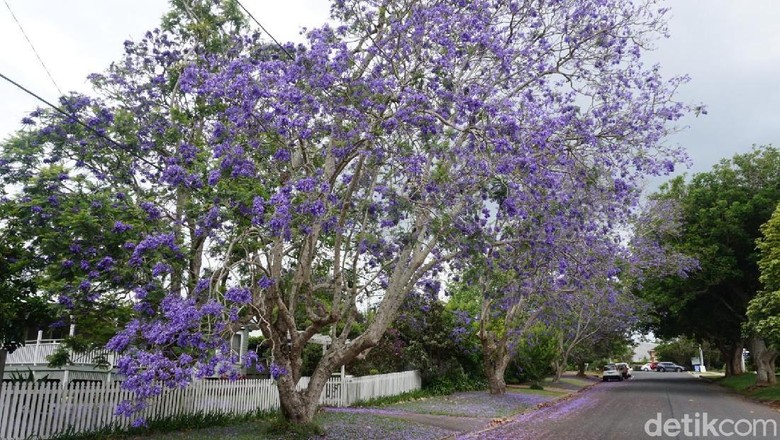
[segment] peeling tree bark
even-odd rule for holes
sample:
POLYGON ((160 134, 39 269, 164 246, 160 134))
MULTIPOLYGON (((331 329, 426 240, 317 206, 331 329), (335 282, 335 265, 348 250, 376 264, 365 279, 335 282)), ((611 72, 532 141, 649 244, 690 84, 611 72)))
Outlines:
POLYGON ((751 357, 752 357, 756 366, 756 386, 767 386, 777 383, 775 372, 775 362, 778 354, 776 350, 768 348, 763 338, 754 335, 750 340, 751 357))
POLYGON ((505 371, 508 365, 510 359, 507 347, 507 341, 503 338, 497 340, 491 335, 482 333, 480 337, 483 349, 483 364, 489 387, 490 394, 498 395, 506 393, 505 371))

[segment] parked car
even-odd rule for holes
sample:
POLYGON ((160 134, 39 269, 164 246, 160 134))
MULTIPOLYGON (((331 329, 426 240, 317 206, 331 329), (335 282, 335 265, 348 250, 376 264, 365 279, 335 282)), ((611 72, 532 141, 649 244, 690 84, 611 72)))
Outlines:
POLYGON ((676 364, 672 362, 659 362, 656 367, 656 371, 661 372, 671 371, 680 372, 685 371, 685 367, 676 364))
POLYGON ((653 361, 649 363, 650 365, 651 370, 655 371, 656 368, 658 363, 657 361, 653 361))
POLYGON ((654 366, 650 363, 643 364, 640 368, 641 371, 652 371, 654 370, 654 366))
POLYGON ((617 380, 620 381, 624 380, 622 373, 620 372, 615 364, 608 364, 604 366, 602 374, 602 380, 605 381, 617 380))
POLYGON ((627 379, 631 377, 631 370, 630 366, 626 363, 616 363, 615 365, 619 372, 620 372, 623 379, 627 379))

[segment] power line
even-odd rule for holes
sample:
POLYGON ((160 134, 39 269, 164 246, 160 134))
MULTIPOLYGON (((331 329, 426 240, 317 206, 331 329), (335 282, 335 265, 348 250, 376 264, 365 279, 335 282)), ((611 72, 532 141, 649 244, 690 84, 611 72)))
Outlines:
POLYGON ((56 106, 50 102, 28 89, 8 77, 0 72, 0 77, 40 101, 47 105, 61 114, 66 116, 95 135, 108 141, 112 144, 120 148, 127 148, 123 145, 101 133, 82 121, 75 115, 66 111, 61 108, 56 106))
MULTIPOLYGON (((107 141, 120 149, 127 150, 129 147, 114 140, 85 123, 74 114, 56 106, 20 84, 0 72, 0 77, 40 101, 47 105, 59 113, 69 118, 93 134, 107 141)), ((155 166, 148 160, 142 156, 135 156, 141 161, 151 166, 155 166)))
POLYGON ((295 58, 288 52, 284 46, 279 43, 269 31, 265 29, 265 28, 247 9, 241 2, 240 0, 236 0, 236 2, 251 19, 260 27, 263 32, 268 35, 279 48, 292 60, 295 58))
POLYGON ((64 95, 64 94, 53 77, 51 73, 35 48, 32 42, 24 30, 21 24, 13 12, 7 0, 3 0, 12 17, 16 23, 27 42, 53 84, 58 91, 60 95, 64 95))

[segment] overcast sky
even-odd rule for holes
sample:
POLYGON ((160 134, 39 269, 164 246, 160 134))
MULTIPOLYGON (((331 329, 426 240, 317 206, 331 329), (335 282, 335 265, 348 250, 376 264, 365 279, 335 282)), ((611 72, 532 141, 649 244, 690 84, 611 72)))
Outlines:
MULTIPOLYGON (((647 59, 659 62, 665 75, 689 74, 693 80, 681 89, 678 96, 685 101, 707 105, 709 115, 683 121, 690 127, 668 140, 686 147, 694 164, 690 172, 706 171, 719 160, 750 149, 753 144, 780 143, 780 0, 676 0, 671 2, 670 38, 657 42, 657 50, 647 59)), ((9 5, 62 90, 87 91, 86 74, 103 70, 110 62, 121 58, 123 40, 139 39, 147 29, 155 28, 169 4, 164 0, 107 1, 103 0, 4 0, 9 5)), ((5 4, 0 7, 0 71, 51 101, 56 101, 59 93, 51 83, 5 4)), ((278 40, 296 39, 301 26, 314 27, 327 17, 328 0, 244 0, 244 4, 278 40)), ((0 138, 4 138, 19 127, 19 120, 39 103, 0 79, 0 138)))

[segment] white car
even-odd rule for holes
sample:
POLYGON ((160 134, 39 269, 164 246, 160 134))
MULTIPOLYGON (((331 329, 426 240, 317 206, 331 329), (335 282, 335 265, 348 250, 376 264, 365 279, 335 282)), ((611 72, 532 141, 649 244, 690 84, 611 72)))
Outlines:
POLYGON ((653 371, 652 365, 649 363, 643 364, 640 368, 641 371, 653 371))
POLYGON ((623 375, 620 371, 615 364, 608 364, 603 368, 602 377, 602 381, 609 381, 614 380, 623 381, 624 379, 623 375))

